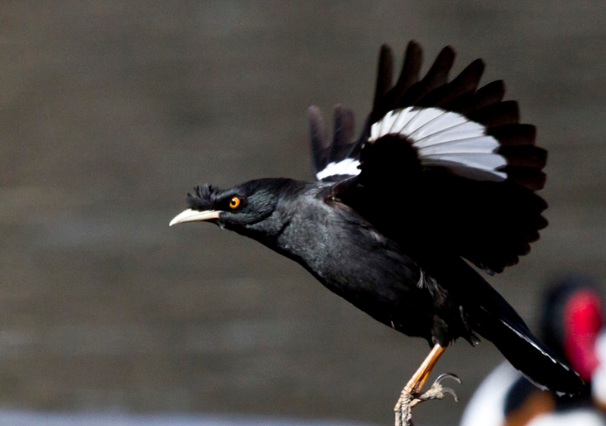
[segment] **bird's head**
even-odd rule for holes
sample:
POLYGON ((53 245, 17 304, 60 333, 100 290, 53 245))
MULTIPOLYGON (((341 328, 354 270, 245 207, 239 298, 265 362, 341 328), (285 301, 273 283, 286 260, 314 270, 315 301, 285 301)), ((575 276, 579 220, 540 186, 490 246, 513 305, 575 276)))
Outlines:
POLYGON ((169 226, 189 222, 205 221, 217 224, 221 227, 243 233, 248 233, 258 228, 264 228, 264 232, 269 232, 270 223, 265 223, 275 210, 278 204, 288 198, 299 185, 291 179, 260 179, 249 181, 224 191, 209 185, 195 187, 193 193, 188 194, 187 201, 189 208, 172 219, 169 226))

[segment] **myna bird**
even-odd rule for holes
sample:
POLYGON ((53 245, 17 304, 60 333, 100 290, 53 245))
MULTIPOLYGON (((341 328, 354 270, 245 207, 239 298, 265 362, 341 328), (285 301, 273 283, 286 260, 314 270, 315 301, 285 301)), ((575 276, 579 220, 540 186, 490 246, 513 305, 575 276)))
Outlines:
POLYGON ((504 100, 504 83, 498 80, 478 88, 485 64, 479 58, 449 82, 455 54, 451 47, 444 47, 425 76, 421 78, 422 50, 416 42, 408 43, 399 79, 392 85, 393 52, 386 46, 381 47, 374 101, 360 138, 353 138, 354 121, 352 112, 337 105, 334 111, 334 137, 327 140, 321 114, 316 107, 309 108, 313 164, 317 181, 307 182, 284 178, 257 179, 223 190, 207 185, 199 186, 186 198, 189 208, 174 218, 169 225, 204 220, 254 239, 303 266, 326 287, 382 323, 407 335, 425 338, 433 349, 404 389, 396 410, 399 417, 405 397, 418 401, 433 398, 442 387, 438 384, 423 396, 420 391, 434 365, 449 344, 460 336, 475 346, 480 336, 492 342, 515 367, 537 384, 555 392, 575 394, 584 386, 577 374, 531 333, 522 318, 485 280, 477 269, 493 274, 519 262, 548 223, 542 215, 548 204, 535 193, 545 185, 546 151, 535 145, 535 126, 519 123, 518 103, 504 100))

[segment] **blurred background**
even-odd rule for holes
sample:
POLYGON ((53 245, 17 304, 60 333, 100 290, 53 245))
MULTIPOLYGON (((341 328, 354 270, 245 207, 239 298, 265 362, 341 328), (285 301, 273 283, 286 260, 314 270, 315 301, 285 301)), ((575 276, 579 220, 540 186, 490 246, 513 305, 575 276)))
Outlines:
MULTIPOLYGON (((312 179, 308 145, 307 106, 317 103, 327 115, 336 102, 354 109, 360 124, 370 109, 379 45, 385 41, 401 52, 411 38, 421 42, 429 63, 443 46, 451 43, 458 52, 455 73, 479 56, 488 62, 484 82, 505 79, 509 98, 519 100, 523 121, 538 125, 538 143, 549 150, 545 196, 550 225, 519 265, 489 280, 532 325, 536 326, 538 297, 546 280, 563 271, 583 272, 605 280, 606 268, 606 4, 602 1, 348 1, 227 1, 4 0, 0 6, 0 409, 62 412, 207 413, 305 419, 317 418, 392 425, 393 407, 401 389, 429 349, 425 341, 405 337, 378 323, 322 287, 301 267, 255 242, 201 223, 168 229, 168 221, 185 208, 185 195, 194 185, 206 182, 225 187, 256 177, 277 176, 312 179)), ((458 373, 464 384, 457 389, 462 402, 430 402, 415 409, 418 424, 454 425, 476 385, 503 358, 488 342, 474 349, 461 340, 440 361, 435 371, 458 373)))

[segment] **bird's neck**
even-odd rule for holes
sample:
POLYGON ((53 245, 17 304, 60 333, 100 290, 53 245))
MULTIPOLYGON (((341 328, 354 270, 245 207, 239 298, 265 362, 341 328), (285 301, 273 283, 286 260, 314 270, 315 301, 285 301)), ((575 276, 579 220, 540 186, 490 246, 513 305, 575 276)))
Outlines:
POLYGON ((236 230, 240 234, 256 240, 273 250, 302 264, 305 254, 303 249, 315 247, 319 235, 316 235, 315 229, 318 222, 323 222, 329 209, 321 199, 317 197, 317 192, 321 190, 320 186, 298 181, 291 181, 287 192, 283 193, 273 212, 261 221, 236 230))
POLYGON ((272 249, 277 250, 277 240, 284 227, 284 224, 279 216, 276 212, 274 212, 262 221, 245 227, 233 230, 243 235, 258 241, 272 249))

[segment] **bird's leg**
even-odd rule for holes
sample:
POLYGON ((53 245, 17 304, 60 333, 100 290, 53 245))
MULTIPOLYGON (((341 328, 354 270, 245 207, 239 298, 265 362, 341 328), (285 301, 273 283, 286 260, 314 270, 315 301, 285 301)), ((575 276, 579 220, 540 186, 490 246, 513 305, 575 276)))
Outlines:
POLYGON ((444 378, 451 378, 461 382, 456 376, 449 374, 444 374, 439 376, 431 387, 427 392, 420 394, 420 391, 439 358, 444 352, 446 347, 436 344, 415 373, 405 386, 397 403, 394 409, 396 418, 395 425, 397 426, 412 425, 411 416, 411 409, 420 402, 433 399, 442 399, 446 393, 451 394, 457 401, 457 397, 452 389, 442 387, 440 383, 444 378))
POLYGON ((435 365, 440 357, 445 352, 445 348, 438 344, 435 344, 428 356, 424 360, 421 365, 413 375, 404 388, 402 392, 413 393, 418 393, 424 384, 435 365))

